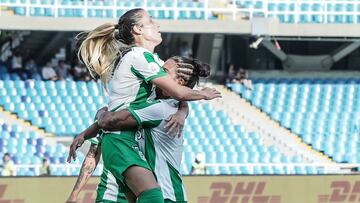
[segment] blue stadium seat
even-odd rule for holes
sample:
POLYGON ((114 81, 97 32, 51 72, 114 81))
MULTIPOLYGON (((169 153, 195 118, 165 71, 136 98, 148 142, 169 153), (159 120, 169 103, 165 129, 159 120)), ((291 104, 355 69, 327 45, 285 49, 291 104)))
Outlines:
MULTIPOLYGON (((256 95, 263 90, 258 87, 269 87, 275 85, 275 97, 269 97, 270 92, 263 93, 269 101, 262 102, 256 97, 249 97, 248 100, 267 113, 274 119, 278 121, 285 127, 289 128, 315 149, 324 152, 338 162, 346 162, 355 163, 358 161, 345 153, 355 153, 356 146, 350 146, 346 144, 347 136, 338 136, 349 134, 353 125, 350 124, 351 118, 355 119, 360 116, 351 114, 358 108, 353 105, 356 99, 350 96, 349 92, 355 93, 355 87, 348 88, 345 84, 351 84, 352 79, 331 80, 321 79, 294 80, 289 83, 286 80, 272 79, 267 80, 259 80, 253 85, 255 86, 253 94, 256 95), (277 84, 278 81, 284 82, 284 84, 277 84), (278 95, 288 95, 284 97, 278 95), (270 105, 272 103, 277 105, 270 105)), ((303 169, 297 168, 297 172, 302 173, 318 173, 320 172, 312 168, 303 169)), ((297 156, 290 161, 286 157, 282 157, 280 162, 302 162, 297 156)), ((242 89, 237 87, 232 90, 242 94, 242 89)), ((272 157, 272 161, 277 160, 275 151, 272 157)), ((359 140, 359 136, 352 136, 352 139, 359 140)), ((266 92, 271 89, 265 88, 266 92)), ((230 85, 230 87, 235 87, 235 85, 230 85)), ((261 161, 265 161, 264 157, 261 161)))

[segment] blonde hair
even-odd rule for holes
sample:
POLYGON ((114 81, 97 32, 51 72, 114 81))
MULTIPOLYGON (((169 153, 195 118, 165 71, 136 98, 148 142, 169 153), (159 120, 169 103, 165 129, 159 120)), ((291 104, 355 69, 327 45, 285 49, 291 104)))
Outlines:
POLYGON ((83 32, 77 35, 77 39, 81 41, 81 43, 78 52, 78 57, 85 65, 93 78, 100 78, 103 85, 106 89, 106 83, 110 78, 115 65, 116 60, 118 59, 121 53, 121 49, 124 45, 117 40, 115 36, 115 32, 116 24, 111 23, 107 23, 98 27, 91 31, 87 32, 83 32))
POLYGON ((109 23, 104 24, 88 32, 83 32, 77 35, 78 45, 78 58, 85 64, 91 75, 94 79, 100 78, 103 86, 106 90, 107 82, 111 77, 117 63, 130 49, 136 45, 132 31, 133 27, 141 20, 143 9, 139 8, 128 10, 125 14, 121 16, 117 24, 109 23))

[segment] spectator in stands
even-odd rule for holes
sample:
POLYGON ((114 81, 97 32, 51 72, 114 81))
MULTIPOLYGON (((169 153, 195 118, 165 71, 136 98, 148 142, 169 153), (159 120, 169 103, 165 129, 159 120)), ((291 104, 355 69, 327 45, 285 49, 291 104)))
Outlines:
POLYGON ((195 161, 192 166, 192 168, 190 174, 191 175, 205 175, 206 173, 206 167, 204 161, 205 161, 205 157, 204 153, 198 153, 196 156, 195 161))
POLYGON ((41 75, 42 73, 42 78, 45 80, 50 80, 54 81, 58 80, 58 77, 55 71, 51 65, 52 64, 48 62, 42 69, 41 75))
POLYGON ((2 170, 2 176, 15 176, 16 172, 15 174, 16 170, 15 172, 14 162, 12 161, 9 153, 5 153, 3 157, 3 165, 0 167, 4 168, 2 170))
POLYGON ((244 85, 247 90, 251 90, 253 89, 252 82, 249 78, 248 80, 248 75, 247 71, 244 68, 240 67, 236 77, 236 80, 240 83, 244 85))
POLYGON ((78 61, 76 65, 74 66, 73 71, 73 75, 75 80, 80 80, 89 81, 90 79, 90 75, 89 75, 87 70, 85 66, 81 63, 78 61))
POLYGON ((68 78, 69 78, 70 74, 69 76, 69 72, 70 66, 67 64, 66 64, 64 60, 59 60, 58 65, 55 69, 56 73, 57 73, 58 77, 60 80, 64 80, 68 78))
POLYGON ((228 71, 226 81, 226 83, 232 83, 236 82, 236 72, 234 68, 234 64, 229 64, 228 67, 228 71))
POLYGON ((9 72, 13 73, 17 73, 20 77, 21 79, 25 79, 26 78, 24 74, 24 70, 22 58, 19 51, 15 51, 13 56, 11 60, 11 71, 9 72))
POLYGON ((187 41, 183 41, 181 44, 180 48, 179 49, 180 56, 185 57, 192 57, 193 53, 192 54, 192 50, 188 42, 187 41))
POLYGON ((26 62, 25 67, 25 71, 29 79, 34 77, 34 76, 38 71, 37 65, 36 65, 35 61, 31 58, 26 62))
POLYGON ((47 158, 43 158, 43 162, 41 167, 40 170, 40 176, 49 176, 51 175, 50 168, 47 158))

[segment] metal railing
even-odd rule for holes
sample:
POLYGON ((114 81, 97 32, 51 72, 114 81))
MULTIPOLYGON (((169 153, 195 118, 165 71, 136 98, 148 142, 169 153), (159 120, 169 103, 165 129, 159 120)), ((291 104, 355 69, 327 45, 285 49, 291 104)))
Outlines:
MULTIPOLYGON (((214 18, 212 14, 217 15, 218 19, 228 18, 234 20, 236 20, 240 18, 251 19, 255 17, 274 18, 293 18, 292 23, 301 23, 302 18, 309 18, 316 17, 320 21, 317 23, 335 23, 335 18, 339 17, 344 18, 351 16, 353 20, 352 23, 359 23, 360 13, 360 1, 326 0, 321 1, 315 0, 299 0, 295 1, 273 0, 234 0, 225 7, 209 7, 209 0, 205 0, 201 6, 202 7, 178 7, 178 3, 181 0, 174 0, 171 7, 160 7, 148 6, 148 0, 143 0, 143 2, 137 6, 149 11, 158 11, 173 12, 173 16, 166 18, 169 19, 180 19, 180 12, 185 11, 203 12, 203 19, 208 20, 214 18), (272 7, 276 8, 283 4, 287 8, 291 6, 293 9, 287 9, 283 10, 275 9, 268 9, 272 7), (339 5, 344 8, 340 9, 342 10, 336 11, 335 7, 339 5), (305 5, 309 8, 307 10, 300 8, 305 5), (315 5, 318 9, 312 9, 315 5)), ((51 9, 51 17, 60 17, 59 13, 64 12, 65 9, 77 10, 81 12, 81 16, 76 16, 85 18, 97 16, 90 16, 89 12, 96 12, 96 10, 104 12, 111 11, 111 15, 106 17, 118 18, 117 11, 125 11, 135 7, 134 5, 128 6, 118 6, 118 0, 112 0, 112 5, 100 6, 91 5, 88 3, 93 1, 86 0, 82 1, 81 5, 63 5, 56 1, 52 4, 34 4, 27 0, 23 3, 18 0, 16 2, 0 3, 0 6, 4 6, 10 8, 21 8, 25 9, 25 16, 31 16, 31 10, 36 9, 51 9)), ((310 23, 315 21, 309 19, 310 23)))

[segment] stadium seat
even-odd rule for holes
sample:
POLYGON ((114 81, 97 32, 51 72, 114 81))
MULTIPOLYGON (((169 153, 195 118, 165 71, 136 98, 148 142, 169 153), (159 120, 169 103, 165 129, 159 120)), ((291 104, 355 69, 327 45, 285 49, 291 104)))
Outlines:
MULTIPOLYGON (((287 84, 281 83, 284 82, 276 79, 269 79, 265 80, 257 79, 252 94, 257 95, 264 95, 270 101, 261 102, 255 97, 246 97, 250 102, 261 109, 278 122, 300 136, 304 142, 310 145, 316 150, 323 151, 335 161, 342 163, 344 162, 351 163, 358 163, 358 161, 348 153, 355 153, 355 145, 351 146, 347 143, 347 136, 339 136, 349 134, 354 131, 354 124, 351 124, 351 118, 358 118, 351 112, 356 112, 358 107, 353 105, 355 102, 355 96, 350 99, 349 92, 355 93, 354 86, 350 85, 354 79, 330 80, 319 80, 315 78, 308 80, 304 80, 296 79, 287 84), (269 93, 270 89, 265 88, 266 91, 262 91, 262 87, 274 86, 275 88, 274 94, 279 95, 289 95, 285 97, 269 97, 269 93), (278 104, 270 107, 269 103, 278 104)), ((296 172, 301 174, 306 173, 322 173, 312 168, 304 169, 300 168, 296 168, 296 172)), ((230 84, 229 86, 234 91, 243 95, 247 92, 237 84, 230 84)), ((351 136, 353 142, 359 140, 358 134, 351 136)), ((301 161, 297 156, 291 160, 296 163, 301 161)), ((282 158, 281 162, 289 162, 282 158)), ((276 157, 275 153, 272 157, 276 157)), ((264 162, 266 158, 262 158, 264 162)))

